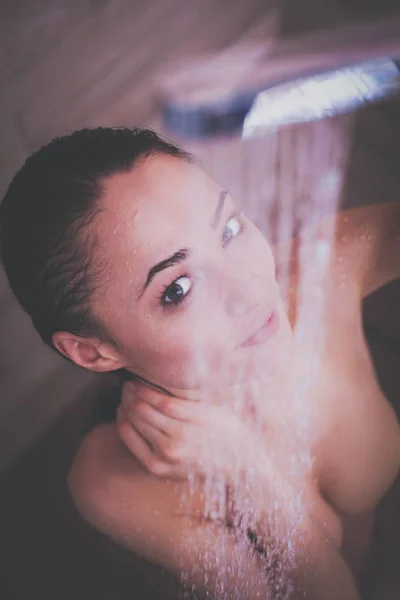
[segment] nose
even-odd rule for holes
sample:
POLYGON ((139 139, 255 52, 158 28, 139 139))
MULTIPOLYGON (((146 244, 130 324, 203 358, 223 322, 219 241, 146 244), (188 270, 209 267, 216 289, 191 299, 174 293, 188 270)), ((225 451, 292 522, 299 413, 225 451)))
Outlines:
POLYGON ((247 273, 240 276, 236 275, 232 276, 224 275, 225 309, 227 314, 234 318, 238 318, 244 315, 250 310, 261 304, 261 282, 255 274, 247 273))

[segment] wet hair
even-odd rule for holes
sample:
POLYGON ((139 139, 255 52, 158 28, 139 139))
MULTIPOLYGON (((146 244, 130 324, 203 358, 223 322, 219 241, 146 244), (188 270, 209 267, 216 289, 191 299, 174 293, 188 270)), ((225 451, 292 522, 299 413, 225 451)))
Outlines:
POLYGON ((1 256, 10 285, 21 306, 30 316, 34 326, 45 343, 54 349, 51 336, 58 331, 66 331, 84 337, 98 336, 105 341, 112 341, 105 328, 95 317, 91 308, 91 299, 94 292, 103 281, 107 266, 96 253, 97 240, 95 227, 91 226, 101 209, 101 200, 105 182, 114 174, 129 172, 136 165, 151 156, 168 156, 194 163, 193 156, 149 129, 107 128, 82 129, 54 140, 29 157, 12 181, 0 206, 0 240, 1 256))

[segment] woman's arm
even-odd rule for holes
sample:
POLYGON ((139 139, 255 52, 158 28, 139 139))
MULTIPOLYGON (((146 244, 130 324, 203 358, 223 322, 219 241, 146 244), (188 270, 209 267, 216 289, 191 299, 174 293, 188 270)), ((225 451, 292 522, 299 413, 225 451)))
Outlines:
MULTIPOLYGON (((78 453, 69 477, 69 484, 75 503, 82 516, 96 528, 137 554, 172 571, 178 577, 184 572, 187 581, 201 593, 207 592, 211 598, 239 598, 245 600, 279 598, 274 589, 287 575, 295 588, 291 597, 295 600, 306 597, 317 600, 355 600, 359 598, 354 582, 338 551, 327 541, 325 531, 306 517, 303 521, 299 540, 285 538, 278 543, 264 533, 270 530, 267 513, 257 515, 256 543, 264 549, 264 556, 257 553, 244 532, 188 516, 182 501, 182 483, 151 476, 142 469, 119 439, 115 426, 106 424, 89 433, 78 453), (295 547, 296 561, 292 563, 285 554, 291 542, 295 547)), ((261 486, 260 482, 252 493, 268 495, 268 483, 261 486)), ((282 509, 286 504, 282 498, 282 509)))

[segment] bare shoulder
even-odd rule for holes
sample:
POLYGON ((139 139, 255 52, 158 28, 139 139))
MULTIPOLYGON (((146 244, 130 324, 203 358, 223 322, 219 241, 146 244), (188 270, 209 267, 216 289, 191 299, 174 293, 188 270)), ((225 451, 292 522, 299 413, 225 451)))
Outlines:
POLYGON ((169 480, 149 474, 125 447, 119 437, 115 423, 96 427, 84 439, 75 457, 68 479, 71 494, 78 511, 84 519, 96 529, 115 542, 138 555, 165 568, 178 575, 183 562, 189 564, 189 558, 185 560, 186 550, 182 546, 188 532, 193 529, 195 522, 191 514, 186 514, 187 505, 183 488, 183 482, 169 480))
MULTIPOLYGON (((84 438, 74 458, 68 477, 68 483, 71 494, 78 510, 87 521, 91 522, 98 517, 99 507, 95 505, 107 491, 109 478, 112 486, 112 480, 120 476, 121 469, 125 471, 128 467, 124 458, 124 452, 119 440, 115 424, 104 424, 93 428, 84 438), (101 493, 97 494, 100 488, 101 493)), ((138 468, 132 460, 129 468, 132 472, 132 476, 135 477, 135 472, 138 468)))
POLYGON ((118 435, 117 428, 113 422, 95 427, 84 437, 80 446, 75 456, 69 476, 69 483, 74 493, 89 484, 94 484, 97 478, 101 478, 106 474, 116 476, 118 472, 130 470, 129 471, 133 476, 135 473, 140 474, 141 469, 139 464, 129 453, 124 447, 118 435))
POLYGON ((119 539, 122 532, 114 530, 119 523, 123 524, 124 520, 115 518, 116 514, 128 516, 133 527, 137 530, 138 538, 132 540, 134 547, 136 542, 140 545, 140 534, 153 523, 155 514, 171 518, 178 509, 179 498, 178 489, 179 485, 168 480, 154 477, 145 470, 120 440, 115 423, 97 426, 86 435, 74 459, 68 478, 69 488, 75 504, 83 518, 107 535, 119 539))
MULTIPOLYGON (((77 503, 79 508, 85 510, 87 502, 93 498, 99 501, 111 501, 113 490, 118 489, 119 493, 119 500, 121 500, 125 489, 129 494, 129 502, 134 489, 136 496, 145 493, 148 500, 151 500, 152 492, 162 488, 167 497, 166 490, 179 488, 183 485, 179 482, 155 477, 146 470, 125 446, 119 436, 115 422, 98 426, 88 433, 83 440, 75 456, 68 478, 69 486, 74 499, 77 503)), ((88 503, 93 506, 93 501, 88 503)))
POLYGON ((344 265, 357 280, 360 286, 361 296, 363 298, 396 278, 400 277, 400 200, 395 202, 387 202, 353 208, 338 213, 335 225, 336 234, 335 239, 335 248, 337 255, 342 256, 344 265))

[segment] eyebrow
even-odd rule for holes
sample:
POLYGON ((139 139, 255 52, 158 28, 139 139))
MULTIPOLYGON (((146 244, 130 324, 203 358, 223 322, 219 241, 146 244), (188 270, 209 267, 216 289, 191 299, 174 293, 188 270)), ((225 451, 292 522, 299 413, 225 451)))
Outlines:
POLYGON ((219 195, 219 198, 217 206, 211 221, 211 225, 212 229, 216 229, 218 225, 223 211, 225 200, 228 194, 227 190, 222 190, 219 195))
MULTIPOLYGON (((191 256, 191 251, 187 248, 182 248, 169 257, 158 263, 149 270, 146 281, 139 294, 138 299, 142 297, 144 293, 156 274, 170 267, 181 263, 191 256)), ((219 195, 218 203, 211 221, 211 227, 215 230, 219 223, 223 211, 225 200, 229 192, 222 190, 219 195)))
POLYGON ((180 263, 187 259, 191 255, 191 251, 187 248, 184 248, 179 250, 169 257, 158 263, 151 268, 148 273, 146 281, 142 289, 139 294, 138 298, 141 298, 147 288, 157 273, 158 273, 170 267, 180 263))

